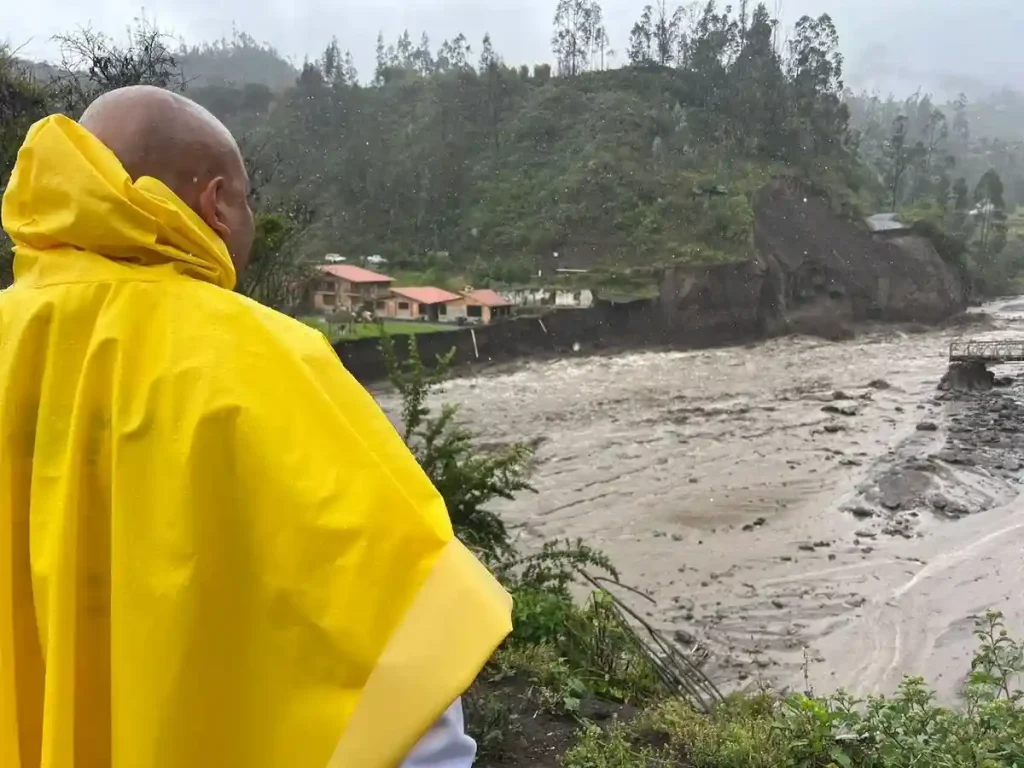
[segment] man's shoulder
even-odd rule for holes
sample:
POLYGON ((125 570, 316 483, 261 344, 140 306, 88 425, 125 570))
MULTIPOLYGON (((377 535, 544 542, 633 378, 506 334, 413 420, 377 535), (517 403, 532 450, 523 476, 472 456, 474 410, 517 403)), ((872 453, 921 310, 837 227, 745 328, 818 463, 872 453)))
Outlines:
POLYGON ((252 322, 271 336, 294 350, 304 353, 323 353, 329 346, 324 335, 315 329, 296 319, 266 306, 252 299, 237 293, 229 293, 229 300, 234 303, 237 312, 248 316, 252 322))
POLYGON ((227 345, 236 350, 266 353, 280 352, 305 358, 311 356, 317 357, 331 353, 330 345, 319 331, 293 318, 259 303, 243 295, 209 285, 189 286, 187 302, 194 308, 193 332, 209 338, 216 346, 227 345))

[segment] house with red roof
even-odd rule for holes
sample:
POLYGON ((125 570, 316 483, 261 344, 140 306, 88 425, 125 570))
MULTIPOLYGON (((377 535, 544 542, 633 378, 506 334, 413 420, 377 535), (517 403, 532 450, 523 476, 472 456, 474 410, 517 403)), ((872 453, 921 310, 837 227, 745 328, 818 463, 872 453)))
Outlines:
POLYGON ((335 263, 318 266, 318 273, 311 284, 309 302, 314 311, 329 313, 344 311, 355 313, 367 311, 384 314, 393 278, 353 265, 335 263))
POLYGON ((466 303, 466 316, 472 321, 476 321, 485 324, 489 324, 494 321, 511 317, 513 304, 495 291, 490 289, 467 289, 462 294, 466 303))
POLYGON ((415 287, 394 287, 390 289, 391 297, 386 303, 386 317, 398 319, 419 319, 432 322, 453 323, 489 324, 495 320, 511 316, 512 304, 493 290, 485 289, 468 289, 458 294, 433 286, 415 287))
POLYGON ((455 322, 454 316, 449 313, 449 306, 458 304, 463 297, 440 288, 429 286, 421 287, 391 287, 390 296, 385 303, 386 308, 383 314, 389 318, 402 319, 417 319, 435 322, 455 322))
POLYGON ((357 315, 368 312, 380 318, 448 323, 488 324, 499 318, 510 317, 513 304, 493 290, 467 288, 458 294, 433 286, 394 286, 394 278, 351 264, 330 262, 318 266, 314 277, 307 286, 305 306, 314 312, 331 314, 342 311, 357 315))

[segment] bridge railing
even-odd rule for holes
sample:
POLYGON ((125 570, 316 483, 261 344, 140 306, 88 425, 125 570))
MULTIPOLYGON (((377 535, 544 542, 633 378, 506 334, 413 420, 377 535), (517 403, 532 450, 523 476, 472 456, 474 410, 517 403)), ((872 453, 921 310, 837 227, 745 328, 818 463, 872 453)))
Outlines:
POLYGON ((1024 339, 991 341, 985 340, 962 340, 954 341, 950 344, 949 357, 950 362, 982 362, 991 363, 1024 362, 1024 339))

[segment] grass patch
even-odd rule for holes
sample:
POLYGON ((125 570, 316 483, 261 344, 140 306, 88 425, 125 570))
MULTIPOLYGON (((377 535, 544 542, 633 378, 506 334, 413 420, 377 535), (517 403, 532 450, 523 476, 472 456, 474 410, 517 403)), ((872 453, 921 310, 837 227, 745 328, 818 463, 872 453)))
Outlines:
POLYGON ((398 321, 386 320, 381 323, 334 323, 322 317, 300 317, 302 322, 324 334, 331 343, 367 338, 380 338, 384 335, 416 335, 430 333, 447 332, 457 330, 457 326, 448 326, 412 321, 398 321))
POLYGON ((412 321, 386 321, 382 323, 357 323, 340 326, 338 340, 346 340, 364 338, 379 338, 383 335, 414 335, 430 333, 447 332, 456 330, 456 326, 450 327, 412 321))

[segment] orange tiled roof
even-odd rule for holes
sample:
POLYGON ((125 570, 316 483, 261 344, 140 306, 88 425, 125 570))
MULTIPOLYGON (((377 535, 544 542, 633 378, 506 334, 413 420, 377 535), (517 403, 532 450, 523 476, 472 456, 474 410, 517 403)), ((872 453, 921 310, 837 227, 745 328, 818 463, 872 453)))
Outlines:
POLYGON ((477 289, 464 294, 470 300, 481 305, 493 308, 512 306, 512 302, 509 301, 496 292, 490 289, 477 289))
POLYGON ((424 286, 422 287, 392 287, 391 291, 395 294, 423 304, 442 304, 462 298, 458 295, 433 286, 424 286))
POLYGON ((332 264, 328 265, 321 265, 319 268, 322 273, 355 283, 374 283, 393 282, 394 278, 372 272, 372 271, 353 265, 337 264, 332 264))

